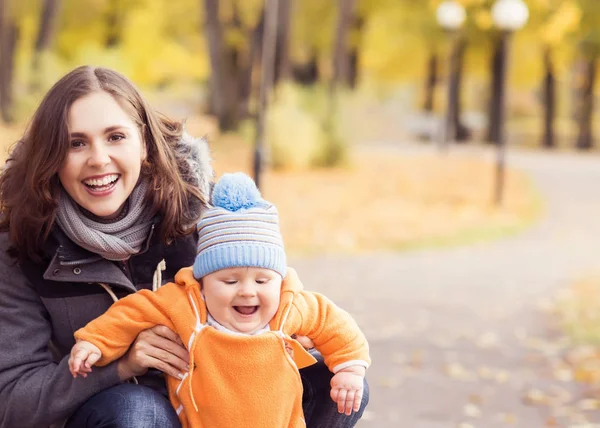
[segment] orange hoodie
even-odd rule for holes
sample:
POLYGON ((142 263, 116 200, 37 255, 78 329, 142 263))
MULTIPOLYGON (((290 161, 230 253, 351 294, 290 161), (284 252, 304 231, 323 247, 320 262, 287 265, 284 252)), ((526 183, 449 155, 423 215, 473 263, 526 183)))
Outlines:
POLYGON ((315 362, 314 358, 289 336, 294 334, 310 337, 323 356, 327 366, 334 373, 348 366, 357 365, 368 367, 370 360, 367 341, 351 316, 321 294, 304 291, 296 272, 290 268, 283 282, 279 309, 269 324, 271 331, 251 336, 225 333, 207 325, 207 310, 200 291, 200 286, 190 267, 177 272, 174 283, 168 283, 156 292, 142 290, 117 302, 104 314, 75 333, 76 339, 88 341, 99 347, 102 352, 102 358, 97 365, 105 365, 124 355, 139 333, 158 324, 164 325, 178 333, 190 353, 190 371, 181 379, 166 376, 171 401, 178 414, 183 427, 207 428, 224 427, 250 428, 259 427, 295 428, 305 426, 302 409, 302 385, 298 370, 315 362), (286 350, 286 344, 294 350, 292 358, 286 350))

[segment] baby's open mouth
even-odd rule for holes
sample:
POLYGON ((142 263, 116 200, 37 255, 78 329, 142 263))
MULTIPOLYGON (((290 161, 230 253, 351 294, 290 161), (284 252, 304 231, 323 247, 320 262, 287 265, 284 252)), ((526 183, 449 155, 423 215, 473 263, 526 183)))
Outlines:
POLYGON ((260 306, 233 306, 234 309, 239 313, 243 315, 251 315, 257 312, 259 307, 260 306))

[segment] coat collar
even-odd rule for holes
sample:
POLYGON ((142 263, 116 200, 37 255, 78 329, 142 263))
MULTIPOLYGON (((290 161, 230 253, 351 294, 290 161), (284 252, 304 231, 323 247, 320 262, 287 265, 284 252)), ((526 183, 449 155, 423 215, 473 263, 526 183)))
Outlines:
MULTIPOLYGON (((122 270, 118 267, 117 263, 105 259, 98 255, 80 247, 73 243, 59 227, 54 227, 50 238, 45 246, 44 251, 51 260, 42 277, 47 280, 63 282, 94 283, 103 282, 112 284, 130 291, 135 292, 136 288, 122 270)), ((140 254, 147 251, 153 238, 157 220, 151 228, 144 246, 140 254)))

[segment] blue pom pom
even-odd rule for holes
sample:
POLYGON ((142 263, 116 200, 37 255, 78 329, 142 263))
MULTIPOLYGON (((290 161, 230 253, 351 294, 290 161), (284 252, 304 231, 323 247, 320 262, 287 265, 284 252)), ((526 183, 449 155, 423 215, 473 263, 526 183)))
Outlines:
POLYGON ((232 211, 237 211, 241 209, 246 209, 261 205, 263 202, 261 195, 254 182, 250 177, 243 173, 232 173, 224 174, 214 187, 212 195, 212 206, 219 207, 232 211))

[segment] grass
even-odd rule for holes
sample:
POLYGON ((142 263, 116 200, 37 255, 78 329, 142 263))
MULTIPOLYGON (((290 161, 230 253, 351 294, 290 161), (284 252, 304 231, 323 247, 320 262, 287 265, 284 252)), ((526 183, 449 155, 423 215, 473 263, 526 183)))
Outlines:
MULTIPOLYGON (((516 233, 531 224, 540 214, 542 206, 539 196, 527 175, 510 169, 507 174, 505 204, 497 209, 492 203, 493 165, 480 160, 455 157, 421 156, 410 156, 367 149, 351 152, 349 165, 344 167, 306 171, 265 171, 262 190, 265 197, 277 205, 281 215, 282 230, 288 251, 298 254, 345 253, 385 250, 405 250, 419 248, 458 245, 494 239, 516 233)), ((243 170, 250 173, 252 154, 250 147, 230 135, 213 144, 216 172, 220 175, 224 172, 243 170)))
POLYGON ((556 300, 555 310, 558 314, 562 325, 565 331, 574 343, 600 347, 600 274, 593 274, 577 281, 559 294, 556 300))
POLYGON ((600 273, 594 273, 580 279, 561 291, 554 300, 553 312, 557 317, 561 326, 569 340, 564 359, 571 365, 574 379, 580 382, 592 385, 597 388, 600 384, 600 273))

